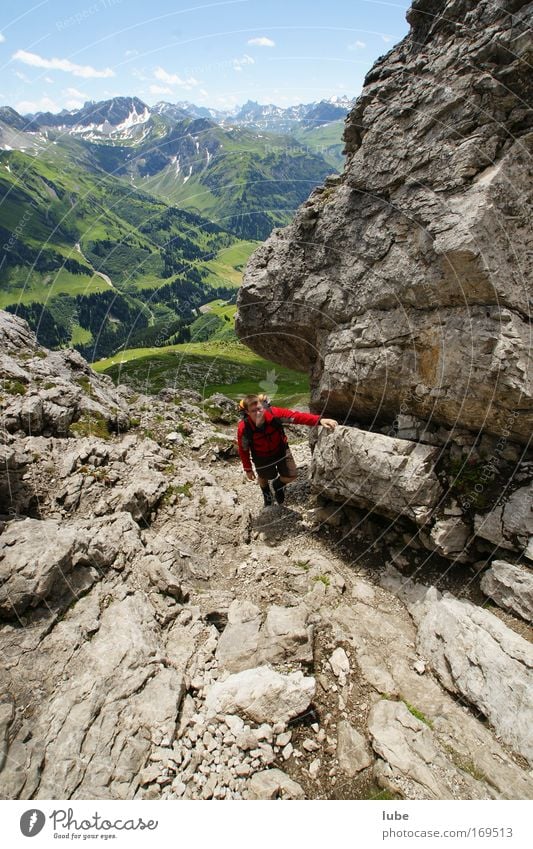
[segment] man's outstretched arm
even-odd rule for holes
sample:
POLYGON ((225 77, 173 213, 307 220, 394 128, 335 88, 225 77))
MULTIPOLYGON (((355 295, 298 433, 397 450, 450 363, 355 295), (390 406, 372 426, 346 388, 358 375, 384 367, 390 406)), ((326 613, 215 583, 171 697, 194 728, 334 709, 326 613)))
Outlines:
POLYGON ((298 424, 310 426, 315 426, 320 425, 333 430, 337 425, 336 420, 322 417, 316 414, 309 413, 291 410, 286 408, 272 407, 272 413, 285 424, 298 424))

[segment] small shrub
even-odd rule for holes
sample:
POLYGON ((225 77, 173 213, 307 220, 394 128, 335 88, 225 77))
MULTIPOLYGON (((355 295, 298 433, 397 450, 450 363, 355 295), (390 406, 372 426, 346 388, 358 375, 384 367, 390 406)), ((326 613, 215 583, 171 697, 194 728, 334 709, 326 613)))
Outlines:
POLYGON ((70 425, 70 429, 71 433, 78 437, 93 436, 104 439, 110 439, 110 432, 108 422, 101 414, 95 413, 86 413, 77 421, 70 425))
POLYGON ((178 485, 170 485, 165 492, 162 500, 166 503, 170 502, 173 496, 184 495, 189 498, 193 497, 191 492, 192 484, 189 480, 186 483, 178 485))
POLYGON ((416 718, 425 724, 430 728, 433 728, 433 723, 420 711, 415 707, 409 703, 405 699, 401 699, 411 714, 416 718))
POLYGON ((322 574, 316 576, 312 579, 316 582, 322 582, 327 588, 330 584, 330 580, 329 576, 322 574))
POLYGON ((87 376, 82 376, 76 379, 76 383, 90 396, 92 396, 93 388, 89 379, 87 376))
POLYGON ((25 395, 27 391, 26 385, 19 380, 8 380, 3 381, 2 386, 3 390, 7 393, 13 395, 25 395))
POLYGON ((297 568, 299 568, 307 572, 310 570, 310 565, 309 560, 297 560, 295 564, 297 568))

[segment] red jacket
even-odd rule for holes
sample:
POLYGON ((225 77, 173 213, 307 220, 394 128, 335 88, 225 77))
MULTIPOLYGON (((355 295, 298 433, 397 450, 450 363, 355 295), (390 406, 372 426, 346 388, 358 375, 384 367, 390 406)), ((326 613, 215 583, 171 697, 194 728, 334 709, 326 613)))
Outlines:
POLYGON ((271 422, 274 417, 284 424, 298 424, 310 426, 318 425, 321 417, 317 415, 273 406, 264 412, 265 421, 263 426, 257 428, 251 418, 247 416, 248 429, 244 419, 239 422, 237 434, 239 453, 245 472, 252 470, 250 454, 255 460, 266 461, 271 458, 276 459, 286 452, 285 442, 279 428, 271 422), (251 430, 252 444, 250 442, 248 434, 251 430))

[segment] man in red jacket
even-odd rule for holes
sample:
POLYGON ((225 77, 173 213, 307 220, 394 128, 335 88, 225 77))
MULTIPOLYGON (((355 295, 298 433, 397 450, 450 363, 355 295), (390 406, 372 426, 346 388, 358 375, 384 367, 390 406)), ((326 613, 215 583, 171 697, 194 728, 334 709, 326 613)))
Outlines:
POLYGON ((282 424, 299 424, 311 426, 321 425, 329 429, 334 429, 338 423, 332 419, 322 418, 318 415, 271 406, 256 395, 247 395, 240 404, 244 416, 239 423, 237 435, 239 452, 244 470, 249 480, 255 480, 256 476, 252 467, 252 458, 257 474, 257 479, 263 494, 265 507, 272 504, 272 497, 268 481, 272 481, 277 504, 283 503, 285 496, 285 486, 296 479, 297 473, 296 466, 282 424))

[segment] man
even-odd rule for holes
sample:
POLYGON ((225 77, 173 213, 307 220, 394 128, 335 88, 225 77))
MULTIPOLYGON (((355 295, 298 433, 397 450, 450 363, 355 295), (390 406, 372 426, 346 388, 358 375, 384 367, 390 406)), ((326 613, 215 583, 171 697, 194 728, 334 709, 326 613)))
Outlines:
POLYGON ((252 457, 256 469, 258 482, 263 494, 265 507, 273 504, 269 481, 273 481, 274 494, 278 505, 284 502, 286 485, 294 481, 297 475, 296 466, 282 425, 291 423, 312 426, 320 425, 329 429, 334 429, 338 423, 334 419, 322 418, 318 415, 272 406, 260 396, 250 393, 241 402, 242 418, 239 423, 237 436, 239 452, 245 473, 249 480, 256 480, 251 461, 252 457))

